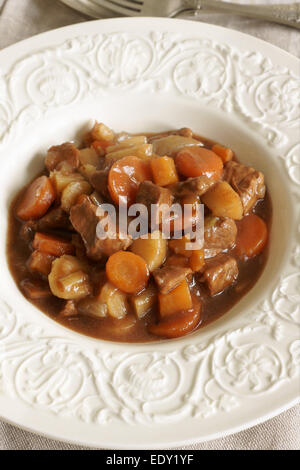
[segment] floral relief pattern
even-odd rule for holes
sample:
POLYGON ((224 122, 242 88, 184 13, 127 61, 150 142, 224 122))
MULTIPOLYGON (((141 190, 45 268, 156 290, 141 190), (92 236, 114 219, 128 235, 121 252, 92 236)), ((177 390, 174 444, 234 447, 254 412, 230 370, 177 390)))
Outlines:
POLYGON ((251 126, 263 134, 269 144, 280 147, 287 143, 287 129, 297 125, 300 114, 299 100, 300 78, 294 76, 289 70, 275 68, 269 59, 256 52, 242 53, 229 46, 206 39, 179 37, 178 34, 153 32, 142 37, 129 33, 117 33, 80 37, 67 41, 61 46, 35 53, 17 62, 9 73, 0 75, 0 146, 6 144, 10 136, 25 122, 39 119, 41 114, 70 105, 85 97, 101 95, 112 89, 132 89, 142 92, 146 89, 151 91, 172 92, 176 91, 181 94, 220 108, 225 111, 234 111, 251 126))
MULTIPOLYGON (((41 409, 58 416, 71 416, 87 423, 104 424, 121 421, 131 425, 178 422, 184 418, 206 419, 218 413, 225 413, 242 406, 246 398, 251 400, 285 386, 299 374, 300 266, 299 230, 289 269, 274 286, 270 294, 255 308, 238 319, 236 326, 222 330, 203 341, 200 335, 191 335, 188 345, 179 346, 170 341, 159 353, 153 344, 134 352, 111 351, 108 345, 77 344, 76 340, 47 335, 43 326, 27 322, 0 299, 0 395, 8 395, 35 409, 41 409)), ((40 51, 18 61, 7 74, 0 70, 0 149, 5 147, 21 129, 43 117, 89 97, 97 97, 116 89, 176 94, 201 101, 225 112, 232 112, 264 137, 266 143, 280 149, 282 162, 286 168, 294 193, 299 195, 300 175, 299 143, 288 148, 289 136, 296 132, 299 125, 300 79, 287 70, 273 65, 269 59, 257 52, 241 52, 236 48, 210 40, 167 33, 151 32, 140 36, 130 33, 115 33, 75 38, 55 47, 40 51)))

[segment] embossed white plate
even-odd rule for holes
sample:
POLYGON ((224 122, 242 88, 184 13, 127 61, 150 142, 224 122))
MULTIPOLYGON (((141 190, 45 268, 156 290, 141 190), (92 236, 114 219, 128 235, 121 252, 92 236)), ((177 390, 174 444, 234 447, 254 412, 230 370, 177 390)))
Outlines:
POLYGON ((287 53, 254 38, 219 27, 186 21, 148 18, 103 20, 72 26, 44 34, 13 46, 0 53, 0 260, 0 414, 3 419, 36 432, 59 439, 94 446, 116 448, 163 448, 212 439, 246 428, 278 413, 295 403, 299 394, 299 368, 300 256, 299 233, 300 222, 299 61, 287 53), (241 160, 263 171, 272 197, 274 209, 270 256, 264 273, 251 292, 226 315, 206 328, 179 340, 141 345, 114 344, 81 336, 58 325, 27 302, 16 287, 7 267, 5 252, 8 206, 15 192, 42 167, 43 155, 50 145, 70 139, 88 125, 90 119, 98 119, 118 130, 141 131, 190 126, 199 133, 225 143, 234 148, 241 160))

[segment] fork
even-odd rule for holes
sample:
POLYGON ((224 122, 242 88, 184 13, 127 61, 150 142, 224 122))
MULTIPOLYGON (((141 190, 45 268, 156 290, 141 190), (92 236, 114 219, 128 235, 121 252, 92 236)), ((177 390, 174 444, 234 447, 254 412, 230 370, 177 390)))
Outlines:
POLYGON ((300 3, 268 5, 244 5, 213 0, 92 0, 92 3, 100 5, 118 14, 126 16, 143 16, 166 17, 174 17, 181 13, 193 11, 195 13, 200 13, 205 10, 228 13, 262 19, 295 27, 300 29, 300 3))

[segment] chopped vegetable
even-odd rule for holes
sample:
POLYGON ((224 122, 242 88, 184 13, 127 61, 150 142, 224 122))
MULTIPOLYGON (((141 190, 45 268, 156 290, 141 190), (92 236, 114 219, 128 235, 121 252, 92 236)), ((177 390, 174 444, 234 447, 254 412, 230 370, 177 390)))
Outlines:
POLYGON ((156 288, 152 285, 140 294, 135 296, 132 296, 131 301, 136 315, 139 319, 144 317, 155 305, 157 301, 157 292, 156 288))
POLYGON ((190 290, 187 281, 183 280, 177 287, 167 294, 158 294, 160 314, 161 317, 164 318, 174 314, 182 310, 188 310, 192 308, 192 299, 190 290))
POLYGON ((60 196, 65 188, 71 183, 80 181, 84 181, 84 177, 79 173, 65 173, 56 170, 50 173, 50 179, 57 194, 57 196, 60 196))
POLYGON ((192 138, 179 135, 169 135, 153 140, 153 150, 154 154, 161 156, 167 155, 170 156, 175 156, 181 149, 190 147, 191 146, 195 147, 196 146, 204 146, 201 142, 197 140, 192 138))
POLYGON ((75 182, 69 183, 67 187, 63 191, 61 198, 61 205, 62 209, 66 212, 70 212, 71 208, 77 201, 79 197, 84 194, 87 195, 91 194, 92 190, 92 186, 86 181, 79 181, 75 182))
POLYGON ((167 252, 167 240, 163 238, 162 233, 158 231, 152 234, 148 234, 148 239, 141 238, 134 240, 130 248, 132 252, 142 257, 146 262, 150 271, 151 272, 160 267, 164 262, 166 258, 167 252))
POLYGON ((52 185, 50 180, 46 176, 42 176, 33 181, 33 182, 27 189, 16 209, 16 213, 19 218, 23 220, 35 220, 40 218, 45 215, 55 199, 55 191, 52 185))
POLYGON ((86 273, 86 266, 74 256, 65 255, 53 261, 51 273, 48 277, 50 288, 54 296, 67 300, 71 300, 80 299, 88 296, 91 292, 91 287, 88 276, 86 273))
POLYGON ((223 168, 223 163, 220 157, 216 155, 213 151, 200 147, 189 147, 185 148, 178 153, 175 159, 177 169, 180 174, 186 177, 196 177, 200 176, 205 175, 215 181, 216 181, 221 177, 223 168))
POLYGON ((123 291, 130 294, 136 294, 142 291, 147 285, 149 277, 149 270, 147 265, 143 258, 133 253, 124 251, 120 251, 109 257, 106 266, 106 274, 111 283, 123 291))
POLYGON ((192 251, 191 257, 189 259, 190 266, 193 272, 197 272, 202 270, 204 266, 205 262, 204 257, 204 250, 202 249, 200 250, 196 250, 192 251))
POLYGON ((185 236, 179 239, 170 240, 168 244, 170 249, 175 253, 184 256, 188 258, 192 255, 192 250, 187 250, 186 247, 187 243, 190 243, 190 239, 185 236))
POLYGON ((160 186, 167 186, 171 184, 175 183, 179 181, 175 165, 174 159, 167 156, 163 156, 163 157, 152 159, 150 163, 154 183, 160 186))
POLYGON ((215 144, 214 146, 213 144, 212 151, 215 153, 222 159, 223 163, 225 163, 233 159, 234 154, 232 150, 231 149, 218 144, 215 144))
POLYGON ((34 237, 33 246, 34 249, 54 256, 59 257, 66 254, 70 255, 74 253, 74 247, 71 242, 54 236, 41 233, 37 232, 34 237))
POLYGON ((118 161, 111 167, 108 178, 108 187, 111 197, 116 204, 124 204, 126 197, 128 205, 134 204, 140 183, 146 180, 151 181, 151 175, 149 163, 142 160, 134 156, 128 156, 118 161))
POLYGON ((79 158, 81 165, 85 165, 88 164, 97 167, 99 163, 99 158, 98 154, 94 148, 86 148, 79 151, 79 158))
POLYGON ((223 217, 229 217, 233 219, 238 220, 242 219, 243 215, 243 208, 242 203, 240 197, 226 181, 222 181, 217 183, 209 190, 202 196, 202 201, 212 212, 214 216, 223 217))
POLYGON ((151 144, 144 144, 140 145, 136 145, 138 146, 124 148, 115 152, 107 153, 106 158, 107 161, 117 161, 126 157, 129 157, 134 156, 144 160, 149 161, 149 160, 153 153, 152 146, 151 144))
POLYGON ((105 124, 96 122, 91 132, 91 136, 93 140, 104 141, 111 145, 115 138, 115 135, 113 131, 107 126, 105 124))
POLYGON ((200 321, 201 315, 201 305, 199 301, 194 302, 194 307, 190 310, 184 311, 166 318, 161 321, 157 324, 148 326, 149 332, 153 334, 161 337, 170 338, 177 338, 183 336, 192 331, 197 327, 200 321))
POLYGON ((122 319, 127 315, 129 311, 129 307, 126 294, 120 290, 110 283, 106 283, 102 288, 99 299, 100 299, 101 303, 107 306, 107 313, 112 317, 118 319, 122 319))
POLYGON ((145 136, 131 136, 133 137, 128 137, 114 145, 107 147, 107 153, 111 153, 131 147, 135 147, 147 144, 147 137, 145 136))
POLYGON ((268 231, 265 221, 255 214, 249 214, 242 219, 238 224, 238 231, 236 243, 236 251, 239 257, 244 258, 250 258, 260 253, 265 247, 267 242, 268 235, 268 231))

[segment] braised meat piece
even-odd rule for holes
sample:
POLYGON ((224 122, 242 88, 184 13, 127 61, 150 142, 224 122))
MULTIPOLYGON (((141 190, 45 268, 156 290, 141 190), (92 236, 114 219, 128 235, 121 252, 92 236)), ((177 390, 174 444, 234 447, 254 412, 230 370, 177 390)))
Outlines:
POLYGON ((209 188, 215 184, 215 181, 205 175, 197 177, 189 178, 183 182, 175 183, 171 188, 175 195, 180 198, 183 197, 188 196, 192 194, 196 196, 200 196, 204 194, 209 188))
POLYGON ((95 260, 100 260, 101 258, 110 256, 114 253, 121 250, 126 250, 131 245, 132 241, 129 235, 122 234, 123 238, 121 239, 119 233, 113 234, 117 237, 115 239, 107 237, 106 239, 100 239, 97 235, 97 226, 101 219, 97 214, 97 206, 95 206, 87 196, 83 196, 78 204, 75 205, 71 208, 70 217, 71 222, 76 231, 81 235, 86 248, 88 257, 89 257, 95 260))
POLYGON ((244 215, 248 213, 251 210, 258 200, 264 198, 266 190, 264 179, 264 175, 260 172, 234 161, 228 161, 224 168, 224 180, 226 180, 240 196, 243 205, 244 215))
POLYGON ((153 274, 154 279, 159 289, 162 294, 167 294, 178 286, 188 275, 192 273, 191 269, 187 267, 175 266, 164 266, 166 267, 159 268, 154 271, 153 274))
POLYGON ((159 186, 149 181, 145 181, 140 184, 136 199, 136 203, 144 205, 147 209, 149 217, 150 219, 151 213, 151 206, 154 205, 156 206, 156 218, 155 223, 160 224, 162 219, 161 206, 164 205, 171 206, 173 202, 173 197, 169 189, 159 186))
POLYGON ((58 207, 53 209, 40 219, 36 223, 36 230, 39 231, 55 230, 56 229, 65 230, 69 230, 73 228, 70 223, 69 216, 61 207, 58 207))
POLYGON ((23 224, 20 230, 20 238, 27 243, 29 243, 33 240, 36 230, 36 222, 30 220, 23 224))
POLYGON ((228 287, 234 283, 238 277, 239 272, 237 263, 236 259, 230 256, 223 254, 221 254, 211 259, 206 263, 205 270, 200 280, 206 283, 210 292, 212 296, 221 292, 228 287))
POLYGON ((48 170, 52 171, 56 168, 58 164, 64 161, 68 162, 70 166, 74 169, 78 168, 80 164, 80 160, 79 158, 80 154, 78 150, 72 143, 68 142, 58 146, 54 146, 49 149, 45 160, 45 164, 48 170))
POLYGON ((110 196, 108 189, 108 180, 109 170, 105 169, 103 170, 98 170, 93 173, 90 178, 90 182, 97 192, 106 199, 109 200, 111 199, 110 196))
POLYGON ((237 227, 235 222, 233 219, 229 218, 207 217, 205 222, 204 231, 204 254, 205 258, 211 258, 224 251, 233 248, 236 239, 237 231, 237 227))
POLYGON ((60 313, 60 317, 63 317, 67 318, 75 316, 79 314, 76 303, 72 300, 67 300, 69 301, 66 301, 65 305, 61 311, 60 313))

